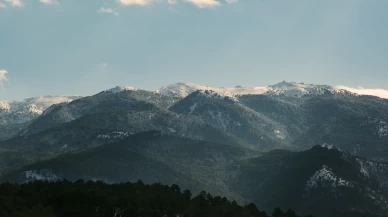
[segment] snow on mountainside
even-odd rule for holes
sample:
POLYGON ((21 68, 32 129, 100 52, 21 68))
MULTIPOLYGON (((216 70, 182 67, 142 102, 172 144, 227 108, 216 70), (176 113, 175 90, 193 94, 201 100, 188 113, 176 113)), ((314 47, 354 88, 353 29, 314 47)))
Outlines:
POLYGON ((331 170, 330 168, 325 165, 324 164, 320 170, 319 170, 312 176, 310 178, 307 182, 306 187, 306 191, 310 188, 314 188, 324 186, 329 186, 336 187, 340 186, 347 187, 352 187, 352 183, 348 181, 336 176, 331 170))
POLYGON ((54 104, 57 104, 65 102, 69 102, 76 99, 81 98, 76 96, 42 96, 44 97, 29 98, 22 101, 14 101, 8 102, 4 101, 0 101, 0 141, 11 137, 15 135, 23 129, 32 121, 36 118, 40 116, 45 110, 54 104))
POLYGON ((30 98, 26 99, 22 101, 13 101, 9 102, 3 101, 0 102, 0 111, 3 113, 0 113, 0 117, 2 117, 10 114, 16 112, 25 111, 31 113, 42 114, 44 110, 50 107, 51 105, 66 102, 71 102, 72 100, 80 98, 81 97, 73 96, 40 96, 42 97, 30 98))

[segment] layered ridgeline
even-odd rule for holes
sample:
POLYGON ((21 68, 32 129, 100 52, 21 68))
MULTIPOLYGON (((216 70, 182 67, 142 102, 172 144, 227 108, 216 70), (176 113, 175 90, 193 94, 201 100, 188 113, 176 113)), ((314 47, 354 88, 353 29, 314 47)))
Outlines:
POLYGON ((235 200, 240 204, 245 204, 253 202, 268 212, 279 205, 282 209, 292 208, 303 215, 312 214, 323 217, 370 216, 388 215, 388 165, 367 160, 363 158, 353 156, 347 152, 328 145, 316 146, 306 151, 300 152, 294 152, 282 150, 274 150, 266 153, 254 152, 248 149, 225 144, 219 144, 176 137, 162 134, 156 130, 134 135, 115 143, 108 144, 75 154, 66 154, 51 160, 44 161, 33 164, 3 176, 1 181, 23 182, 38 180, 45 180, 54 181, 63 179, 76 180, 81 178, 87 180, 101 180, 107 183, 134 181, 141 179, 146 183, 178 184, 183 188, 191 189, 195 194, 203 190, 235 200))
POLYGON ((71 96, 67 97, 53 96, 46 96, 44 97, 31 98, 21 101, 14 101, 8 102, 4 101, 0 101, 0 141, 5 140, 17 135, 21 132, 38 117, 43 114, 43 112, 51 106, 55 104, 59 104, 64 102, 68 102, 81 97, 71 96))
POLYGON ((388 126, 388 100, 372 96, 360 96, 347 91, 324 85, 313 85, 283 82, 266 88, 254 87, 215 88, 185 83, 180 83, 164 87, 154 91, 139 90, 134 88, 116 88, 70 102, 52 106, 42 115, 34 119, 28 127, 10 140, 0 143, 1 149, 43 149, 53 154, 87 148, 124 138, 128 135, 149 130, 158 130, 164 133, 187 138, 220 142, 224 141, 255 150, 266 151, 278 148, 293 150, 303 150, 318 144, 332 144, 358 155, 377 160, 387 160, 388 150, 388 126))

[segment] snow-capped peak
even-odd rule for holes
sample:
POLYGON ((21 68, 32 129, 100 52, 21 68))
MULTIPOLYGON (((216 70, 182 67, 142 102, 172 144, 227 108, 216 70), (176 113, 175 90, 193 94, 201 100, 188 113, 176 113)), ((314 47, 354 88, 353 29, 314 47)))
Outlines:
POLYGON ((154 91, 156 93, 158 93, 162 95, 177 97, 185 97, 194 92, 200 90, 210 90, 213 88, 209 87, 200 85, 186 82, 179 82, 181 83, 172 84, 162 87, 154 91))
POLYGON ((79 98, 81 97, 71 96, 68 97, 64 96, 40 96, 42 97, 29 98, 22 101, 14 101, 8 102, 4 101, 0 101, 0 122, 3 123, 12 124, 12 121, 14 121, 17 119, 7 120, 7 116, 11 114, 17 115, 19 117, 24 117, 18 119, 18 122, 27 122, 35 118, 40 115, 48 108, 52 105, 61 103, 66 102, 70 102, 75 99, 79 98))
POLYGON ((107 91, 107 92, 116 93, 117 93, 128 90, 137 90, 137 88, 132 87, 128 86, 124 87, 118 86, 115 87, 108 90, 107 91))
POLYGON ((210 91, 214 93, 216 93, 221 96, 227 96, 232 97, 237 95, 256 94, 262 94, 266 92, 267 88, 265 87, 247 87, 237 86, 233 88, 225 88, 221 87, 221 88, 205 86, 200 85, 186 82, 182 82, 174 84, 168 85, 154 91, 155 92, 163 95, 179 97, 185 97, 194 92, 199 91, 210 91))
POLYGON ((24 111, 34 112, 37 113, 41 113, 46 109, 52 105, 61 103, 66 102, 70 102, 81 97, 76 96, 41 96, 39 97, 29 98, 22 101, 9 101, 11 102, 4 101, 0 101, 0 110, 4 110, 10 113, 23 110, 24 111))
POLYGON ((322 95, 326 93, 338 93, 342 91, 340 90, 335 88, 327 85, 317 85, 301 83, 291 82, 287 82, 283 81, 283 82, 273 85, 268 86, 268 90, 265 94, 272 95, 280 95, 293 96, 300 97, 304 95, 310 94, 311 95, 322 95))

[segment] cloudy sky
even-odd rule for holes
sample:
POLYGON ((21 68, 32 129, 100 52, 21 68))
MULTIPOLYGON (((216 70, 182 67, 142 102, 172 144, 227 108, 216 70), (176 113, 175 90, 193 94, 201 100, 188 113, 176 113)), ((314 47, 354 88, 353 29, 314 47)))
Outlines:
POLYGON ((175 82, 185 81, 212 86, 264 86, 285 80, 319 84, 342 85, 352 88, 358 87, 388 89, 388 0, 383 0, 0 0, 0 100, 10 100, 42 95, 89 95, 117 85, 151 89, 175 82))

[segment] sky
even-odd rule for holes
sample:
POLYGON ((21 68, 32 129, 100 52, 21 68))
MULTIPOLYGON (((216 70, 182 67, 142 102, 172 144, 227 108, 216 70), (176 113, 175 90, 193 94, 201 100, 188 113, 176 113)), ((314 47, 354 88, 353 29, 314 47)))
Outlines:
POLYGON ((284 80, 317 84, 342 85, 347 88, 388 89, 388 0, 164 0, 0 0, 0 100, 19 100, 28 97, 46 95, 90 95, 118 85, 152 90, 168 84, 184 81, 217 87, 250 86, 267 86, 284 80))

